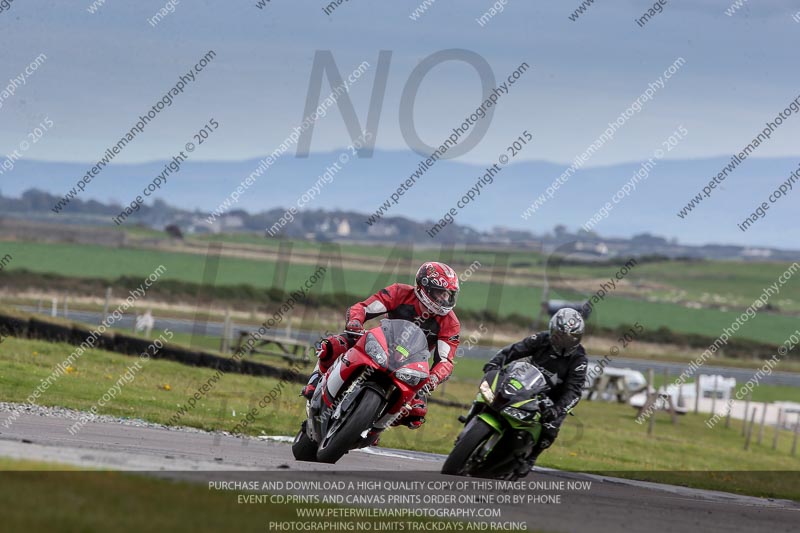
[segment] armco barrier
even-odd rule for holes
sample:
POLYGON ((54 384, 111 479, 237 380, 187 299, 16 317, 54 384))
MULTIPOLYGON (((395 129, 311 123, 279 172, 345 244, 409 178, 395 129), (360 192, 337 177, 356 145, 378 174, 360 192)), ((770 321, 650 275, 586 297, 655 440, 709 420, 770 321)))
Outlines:
MULTIPOLYGON (((252 361, 243 360, 239 361, 219 355, 172 344, 167 344, 154 355, 150 353, 153 358, 168 360, 188 365, 218 369, 228 373, 236 373, 275 378, 298 383, 305 383, 305 379, 287 370, 252 361)), ((8 336, 41 340, 52 342, 62 342, 78 346, 90 336, 92 331, 90 326, 50 318, 44 319, 16 312, 12 313, 0 310, 0 331, 6 331, 8 336)), ((126 355, 137 356, 147 351, 152 341, 144 338, 126 334, 107 331, 99 337, 95 344, 97 348, 126 355)))
POLYGON ((151 355, 152 355, 148 348, 151 345, 152 341, 147 339, 128 335, 120 333, 115 333, 113 347, 112 351, 128 355, 139 355, 146 352, 151 355))
POLYGON ((30 318, 28 324, 28 337, 33 339, 44 340, 51 342, 63 342, 72 343, 73 339, 73 329, 71 324, 57 323, 53 321, 47 321, 36 318, 30 318))
POLYGON ((27 336, 28 324, 28 319, 11 315, 0 314, 0 334, 17 337, 23 337, 27 336))

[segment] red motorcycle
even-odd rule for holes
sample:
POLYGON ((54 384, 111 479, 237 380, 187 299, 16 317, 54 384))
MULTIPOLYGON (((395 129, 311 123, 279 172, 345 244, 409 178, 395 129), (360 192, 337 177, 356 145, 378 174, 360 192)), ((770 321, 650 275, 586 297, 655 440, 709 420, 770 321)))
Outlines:
POLYGON ((428 381, 430 352, 425 334, 416 324, 405 320, 385 319, 378 326, 365 333, 356 344, 338 359, 321 379, 311 400, 307 401, 307 416, 294 440, 292 450, 296 460, 334 463, 351 450, 373 445, 380 433, 409 411, 411 402, 428 381))

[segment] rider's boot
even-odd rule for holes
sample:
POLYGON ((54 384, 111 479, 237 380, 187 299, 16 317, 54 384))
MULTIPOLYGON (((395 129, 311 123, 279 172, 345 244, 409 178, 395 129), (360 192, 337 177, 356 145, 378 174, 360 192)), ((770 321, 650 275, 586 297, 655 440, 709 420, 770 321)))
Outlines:
POLYGON ((318 384, 321 376, 327 372, 329 368, 339 356, 346 352, 349 347, 347 336, 341 335, 335 335, 319 341, 316 345, 317 364, 301 394, 306 400, 311 400, 318 384))
POLYGON ((538 458, 545 449, 536 446, 529 456, 521 461, 519 465, 516 470, 516 474, 521 478, 527 476, 533 469, 538 458))
POLYGON ((306 399, 310 401, 313 397, 314 393, 319 382, 321 377, 321 373, 318 362, 316 366, 312 373, 306 386, 302 390, 300 394, 302 396, 306 399))
POLYGON ((518 478, 523 478, 527 476, 533 469, 535 465, 536 458, 530 457, 529 458, 522 460, 517 467, 515 472, 518 478))
POLYGON ((381 434, 383 430, 379 430, 373 427, 367 434, 365 440, 366 442, 365 447, 376 446, 379 444, 381 434))

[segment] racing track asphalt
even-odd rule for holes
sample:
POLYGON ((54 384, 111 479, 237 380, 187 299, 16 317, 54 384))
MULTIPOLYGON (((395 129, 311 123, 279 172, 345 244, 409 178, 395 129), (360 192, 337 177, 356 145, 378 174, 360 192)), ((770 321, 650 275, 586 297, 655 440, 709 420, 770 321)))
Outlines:
MULTIPOLYGON (((406 472, 409 480, 455 480, 439 473, 444 456, 379 448, 349 453, 336 465, 296 462, 286 438, 242 438, 197 430, 168 428, 134 421, 91 421, 75 437, 66 430, 75 420, 63 415, 23 414, 7 429, 2 423, 10 414, 4 410, 0 414, 0 456, 101 468, 150 472, 155 475, 181 478, 205 483, 210 479, 234 480, 239 478, 280 476, 284 479, 379 481, 406 472)), ((587 531, 596 532, 647 531, 651 533, 700 531, 729 533, 767 531, 776 533, 794 531, 800 521, 800 504, 790 501, 772 500, 583 474, 537 469, 525 479, 540 481, 591 481, 591 491, 563 491, 560 504, 500 505, 504 520, 520 520, 546 531, 587 531)))

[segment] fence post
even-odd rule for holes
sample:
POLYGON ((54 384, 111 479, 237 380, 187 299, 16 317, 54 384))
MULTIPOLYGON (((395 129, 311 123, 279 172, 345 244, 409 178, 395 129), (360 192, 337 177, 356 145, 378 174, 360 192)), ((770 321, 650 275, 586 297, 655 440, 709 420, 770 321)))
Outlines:
POLYGON ((695 388, 695 403, 694 412, 695 414, 699 413, 700 390, 700 379, 701 375, 698 374, 696 377, 695 388))
POLYGON ((741 435, 745 436, 746 432, 748 416, 750 403, 752 395, 752 392, 748 392, 748 395, 746 399, 744 415, 744 420, 741 435))
POLYGON ((112 294, 112 289, 109 285, 106 290, 105 295, 105 300, 103 314, 103 320, 108 317, 108 314, 110 306, 110 301, 112 294))
POLYGON ((760 424, 758 439, 758 444, 761 445, 763 440, 765 424, 766 420, 766 414, 768 405, 765 401, 762 406, 762 414, 760 424))
POLYGON ((654 423, 656 412, 656 403, 658 399, 658 394, 654 384, 654 369, 650 368, 648 372, 648 386, 654 389, 652 397, 648 387, 648 394, 647 396, 651 403, 653 410, 648 421, 648 435, 652 435, 654 430, 654 423))
POLYGON ((712 394, 712 415, 715 415, 716 413, 717 394, 718 386, 719 375, 715 375, 714 378, 714 390, 712 394))
POLYGON ((231 315, 230 307, 227 307, 225 313, 225 318, 223 328, 220 350, 223 353, 228 353, 230 346, 231 315))
POLYGON ((53 317, 57 317, 58 309, 58 304, 57 297, 53 297, 52 299, 51 306, 51 316, 53 317))
POLYGON ((772 449, 775 450, 777 449, 777 445, 781 426, 781 421, 783 410, 781 407, 778 411, 778 416, 775 427, 775 431, 773 439, 772 449))
POLYGON ((792 456, 795 456, 797 447, 798 439, 798 430, 800 427, 800 412, 798 412, 794 430, 794 436, 792 448, 791 453, 792 456))
POLYGON ((755 406, 752 411, 752 416, 751 414, 749 425, 746 417, 745 420, 744 426, 748 428, 747 430, 745 443, 744 450, 748 450, 749 448, 755 420, 757 409, 755 406))
POLYGON ((64 318, 67 319, 69 318, 69 316, 68 295, 65 294, 63 298, 63 310, 64 318))
POLYGON ((733 408, 733 403, 732 405, 730 398, 727 404, 727 410, 725 426, 726 429, 730 427, 731 415, 733 408))

